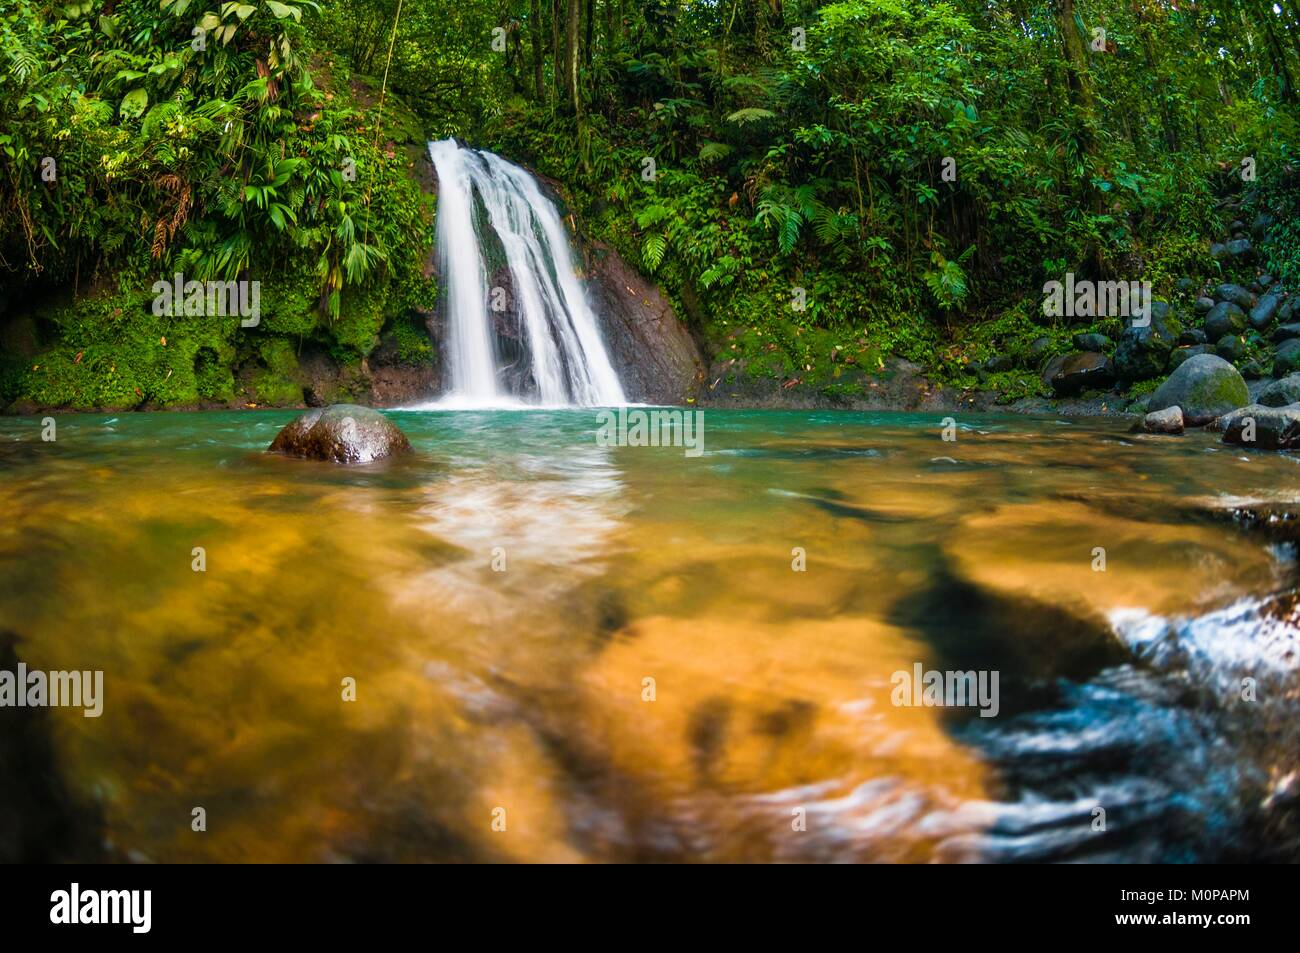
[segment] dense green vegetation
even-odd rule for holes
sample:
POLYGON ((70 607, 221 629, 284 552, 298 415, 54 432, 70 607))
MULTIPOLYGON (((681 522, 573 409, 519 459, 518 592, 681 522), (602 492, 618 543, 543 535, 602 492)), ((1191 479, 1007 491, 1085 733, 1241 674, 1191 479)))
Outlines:
POLYGON ((356 363, 375 347, 384 328, 401 329, 411 308, 431 301, 421 270, 430 214, 408 169, 413 160, 397 143, 423 143, 420 123, 389 98, 381 134, 373 84, 349 82, 349 69, 322 46, 311 28, 316 4, 225 3, 210 11, 192 0, 125 0, 115 3, 43 4, 17 0, 5 3, 0 35, 0 106, 3 110, 0 257, 10 312, 21 302, 40 302, 35 324, 24 329, 40 353, 32 362, 8 355, 0 398, 19 393, 48 406, 186 405, 201 402, 301 402, 293 372, 303 348, 324 348, 342 363, 356 363), (236 320, 155 316, 150 285, 179 271, 194 280, 259 280, 262 287, 261 324, 243 332, 236 320))
POLYGON ((1300 184, 1295 79, 1300 76, 1300 6, 1293 0, 950 0, 923 4, 899 0, 464 0, 360 0, 334 5, 137 0, 63 5, 4 0, 0 100, 5 115, 0 267, 22 294, 110 285, 128 295, 178 268, 203 276, 281 275, 261 328, 175 329, 185 349, 163 355, 150 316, 118 329, 113 307, 66 303, 41 323, 47 377, 23 365, 0 399, 21 392, 52 404, 117 400, 122 385, 101 380, 106 360, 154 402, 287 396, 249 385, 247 368, 277 381, 305 341, 355 363, 391 333, 412 361, 433 359, 412 337, 411 309, 434 294, 419 268, 431 234, 401 145, 453 134, 522 162, 561 183, 582 230, 608 241, 660 283, 716 358, 750 372, 835 392, 845 367, 876 369, 892 354, 920 361, 949 384, 996 386, 1013 396, 1042 390, 1035 363, 1081 331, 1118 332, 1119 321, 1074 322, 1042 316, 1041 285, 1067 271, 1097 279, 1148 280, 1183 313, 1205 281, 1252 280, 1256 263, 1293 287, 1300 284, 1300 184), (1210 256, 1234 216, 1270 212, 1253 264, 1210 256), (40 181, 40 157, 58 158, 58 187, 40 181), (195 26, 211 31, 204 53, 190 49, 195 26), (1220 201, 1237 195, 1247 204, 1225 212, 1220 201), (1250 157, 1256 177, 1243 182, 1241 160, 1250 157), (341 174, 347 157, 355 160, 355 182, 341 174), (374 103, 386 95, 382 134, 374 103))

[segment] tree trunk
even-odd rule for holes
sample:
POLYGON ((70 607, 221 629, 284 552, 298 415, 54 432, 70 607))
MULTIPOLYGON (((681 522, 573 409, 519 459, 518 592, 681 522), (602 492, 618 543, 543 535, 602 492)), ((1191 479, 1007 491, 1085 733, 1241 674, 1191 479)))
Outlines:
POLYGON ((530 11, 530 31, 536 97, 540 102, 545 97, 544 78, 543 47, 541 0, 531 0, 530 11))
POLYGON ((551 0, 551 16, 552 52, 554 87, 559 101, 567 101, 567 70, 564 62, 561 27, 563 18, 562 11, 562 0, 551 0))
MULTIPOLYGON (((1088 208, 1095 214, 1101 213, 1104 207, 1104 198, 1100 190, 1092 185, 1090 175, 1096 168, 1098 153, 1098 138, 1095 120, 1095 104, 1085 45, 1077 26, 1074 0, 1056 0, 1057 21, 1066 61, 1066 82, 1071 111, 1070 120, 1075 127, 1080 150, 1088 167, 1080 186, 1088 208)), ((1101 249, 1095 244, 1088 252, 1098 271, 1102 271, 1101 249)))
POLYGON ((1157 68, 1152 39, 1152 33, 1148 18, 1142 6, 1143 0, 1132 0, 1131 9, 1136 21, 1148 74, 1151 78, 1159 107, 1166 148, 1174 152, 1180 151, 1180 144, 1174 118, 1171 114, 1167 100, 1169 79, 1167 75, 1162 75, 1157 68))
POLYGON ((590 67, 592 60, 594 41, 593 33, 595 20, 595 0, 586 0, 586 6, 585 15, 586 19, 585 34, 585 46, 583 56, 583 61, 586 66, 590 67))
POLYGON ((566 83, 575 115, 580 115, 581 109, 578 79, 581 55, 580 50, 580 36, 581 14, 583 0, 567 0, 566 37, 565 61, 566 83))

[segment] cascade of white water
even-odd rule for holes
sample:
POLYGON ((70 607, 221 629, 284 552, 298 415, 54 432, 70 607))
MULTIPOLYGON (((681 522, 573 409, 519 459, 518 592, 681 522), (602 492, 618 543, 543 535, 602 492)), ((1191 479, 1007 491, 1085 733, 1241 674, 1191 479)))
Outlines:
POLYGON ((606 352, 597 323, 575 271, 567 237, 557 209, 527 172, 491 153, 466 148, 449 139, 430 143, 429 150, 440 180, 437 236, 449 338, 447 353, 451 400, 484 405, 509 402, 512 396, 503 388, 494 341, 483 230, 490 229, 501 249, 510 274, 511 310, 517 317, 536 392, 522 397, 550 405, 608 406, 626 403, 622 388, 606 352))

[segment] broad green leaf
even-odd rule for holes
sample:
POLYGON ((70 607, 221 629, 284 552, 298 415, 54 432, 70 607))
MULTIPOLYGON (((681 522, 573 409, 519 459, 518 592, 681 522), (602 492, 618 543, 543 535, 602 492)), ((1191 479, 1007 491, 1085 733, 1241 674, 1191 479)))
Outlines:
POLYGON ((142 88, 138 88, 129 92, 123 99, 119 108, 120 114, 126 118, 135 118, 143 114, 148 104, 148 92, 142 88))

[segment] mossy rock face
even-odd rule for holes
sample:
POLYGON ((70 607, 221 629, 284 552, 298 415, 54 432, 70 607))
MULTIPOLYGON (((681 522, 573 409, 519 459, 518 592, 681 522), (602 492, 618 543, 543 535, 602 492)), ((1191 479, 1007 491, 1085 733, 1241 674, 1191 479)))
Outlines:
POLYGON ((1216 341, 1226 335, 1235 335, 1240 333, 1245 329, 1247 322, 1247 315, 1241 308, 1231 301, 1217 303, 1207 315, 1205 321, 1205 330, 1209 339, 1216 341))
POLYGON ((1260 393, 1257 402, 1263 406, 1276 407, 1284 407, 1294 403, 1300 402, 1300 372, 1275 381, 1264 388, 1260 393))
POLYGON ((1176 406, 1181 408, 1186 423, 1190 425, 1203 425, 1250 402, 1246 383, 1239 372, 1228 362, 1214 355, 1202 354, 1191 357, 1183 362, 1153 394, 1148 406, 1148 413, 1176 406))
POLYGON ((337 404, 326 408, 312 410, 286 425, 275 438, 267 451, 306 458, 341 463, 368 463, 395 454, 410 452, 412 448, 407 438, 399 428, 378 411, 352 404, 337 404))
POLYGON ((1278 348, 1275 357, 1273 373, 1274 377, 1280 379, 1300 370, 1300 339, 1292 339, 1283 342, 1278 348))
POLYGON ((1153 303, 1150 325, 1143 326, 1131 324, 1122 330, 1114 355, 1115 377, 1125 381, 1138 381, 1157 376, 1165 369, 1169 356, 1182 332, 1182 325, 1174 319, 1157 314, 1153 303))

